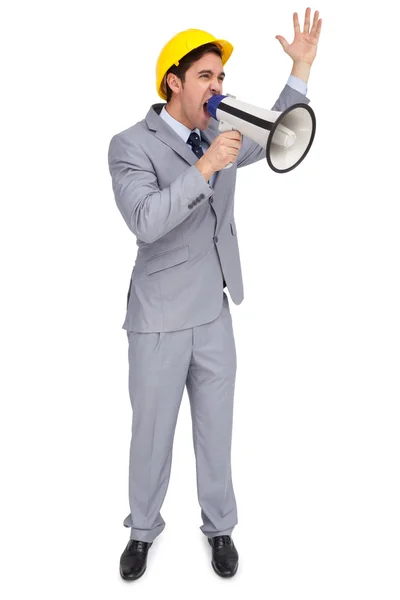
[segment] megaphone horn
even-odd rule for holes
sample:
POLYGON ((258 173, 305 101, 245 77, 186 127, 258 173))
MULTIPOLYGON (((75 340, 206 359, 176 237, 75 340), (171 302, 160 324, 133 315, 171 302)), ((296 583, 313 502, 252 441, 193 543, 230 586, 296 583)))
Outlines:
POLYGON ((285 173, 293 169, 300 164, 309 151, 315 137, 316 121, 314 111, 306 103, 298 103, 293 105, 281 112, 262 108, 238 100, 232 95, 215 95, 208 100, 207 107, 209 114, 220 123, 219 131, 237 130, 262 146, 266 146, 266 159, 271 169, 278 173, 285 173))

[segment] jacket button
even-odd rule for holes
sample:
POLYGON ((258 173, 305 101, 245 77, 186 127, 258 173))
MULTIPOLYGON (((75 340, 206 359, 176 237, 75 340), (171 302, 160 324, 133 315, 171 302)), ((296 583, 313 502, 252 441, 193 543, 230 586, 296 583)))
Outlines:
POLYGON ((205 197, 206 196, 202 193, 196 198, 196 202, 197 200, 198 202, 204 199, 205 197))
POLYGON ((213 201, 213 197, 210 197, 209 201, 212 205, 213 201))
POLYGON ((213 239, 213 240, 216 244, 218 242, 218 238, 216 235, 213 239))
POLYGON ((193 208, 193 204, 191 202, 188 206, 189 209, 192 209, 193 208))

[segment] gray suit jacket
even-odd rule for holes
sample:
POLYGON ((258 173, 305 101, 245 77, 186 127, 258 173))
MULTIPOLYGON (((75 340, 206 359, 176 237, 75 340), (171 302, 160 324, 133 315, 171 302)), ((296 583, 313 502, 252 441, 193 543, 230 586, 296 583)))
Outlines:
MULTIPOLYGON (((158 116, 164 103, 151 105, 145 119, 113 136, 109 144, 108 161, 115 201, 127 225, 135 236, 138 248, 129 286, 126 314, 122 329, 139 332, 165 332, 190 328, 209 322, 217 318, 222 308, 224 280, 235 305, 243 301, 243 286, 237 234, 234 212, 234 198, 237 169, 265 158, 265 149, 245 136, 237 160, 230 169, 219 170, 212 188, 194 164, 199 160, 191 149, 165 121, 158 116)), ((281 111, 298 102, 309 103, 308 98, 286 84, 271 110, 281 111)), ((218 122, 211 118, 209 127, 200 133, 209 145, 219 135, 218 122)))

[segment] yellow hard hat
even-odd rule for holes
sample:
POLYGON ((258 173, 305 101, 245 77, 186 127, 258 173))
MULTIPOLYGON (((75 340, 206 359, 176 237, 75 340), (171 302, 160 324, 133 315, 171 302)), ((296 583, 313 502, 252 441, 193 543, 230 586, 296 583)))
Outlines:
POLYGON ((177 34, 165 44, 160 53, 157 61, 156 70, 156 84, 157 94, 165 101, 167 97, 165 83, 163 79, 169 68, 173 65, 178 66, 181 59, 187 54, 194 49, 205 44, 213 42, 220 46, 222 51, 222 64, 224 65, 230 56, 233 50, 233 46, 228 41, 215 38, 214 36, 205 31, 197 29, 188 29, 177 34))

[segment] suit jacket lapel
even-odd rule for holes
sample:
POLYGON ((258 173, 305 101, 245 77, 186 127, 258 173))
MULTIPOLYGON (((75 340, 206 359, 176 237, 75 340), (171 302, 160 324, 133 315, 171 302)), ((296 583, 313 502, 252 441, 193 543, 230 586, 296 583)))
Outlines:
POLYGON ((191 165, 193 165, 199 160, 191 149, 182 139, 164 120, 159 117, 160 112, 165 103, 159 103, 152 106, 146 116, 146 122, 149 129, 155 132, 156 137, 165 143, 169 146, 191 165))
MULTIPOLYGON (((150 130, 154 131, 157 138, 164 142, 176 152, 191 165, 197 164, 198 158, 191 149, 182 139, 164 120, 159 117, 160 112, 165 103, 159 103, 151 106, 145 118, 146 123, 150 130)), ((210 125, 207 129, 200 132, 203 139, 210 145, 219 134, 218 123, 211 119, 210 125)), ((215 184, 220 181, 224 171, 223 170, 216 172, 215 184)))

